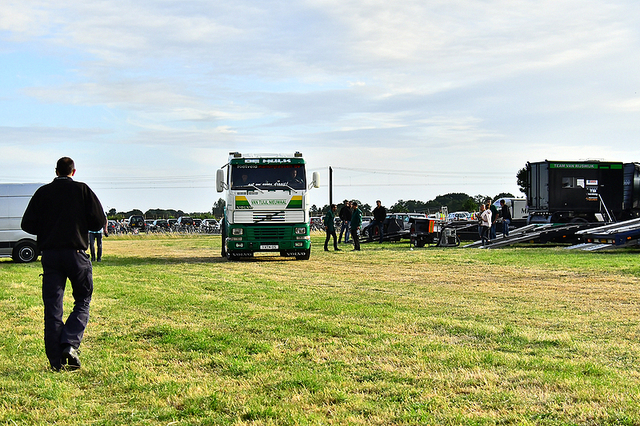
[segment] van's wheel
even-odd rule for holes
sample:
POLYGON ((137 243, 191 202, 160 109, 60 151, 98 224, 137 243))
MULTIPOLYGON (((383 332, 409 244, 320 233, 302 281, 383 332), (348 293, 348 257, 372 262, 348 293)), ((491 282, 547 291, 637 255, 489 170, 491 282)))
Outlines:
POLYGON ((17 244, 14 248, 12 253, 12 257, 15 263, 27 263, 36 260, 38 253, 36 244, 33 242, 25 241, 17 244))

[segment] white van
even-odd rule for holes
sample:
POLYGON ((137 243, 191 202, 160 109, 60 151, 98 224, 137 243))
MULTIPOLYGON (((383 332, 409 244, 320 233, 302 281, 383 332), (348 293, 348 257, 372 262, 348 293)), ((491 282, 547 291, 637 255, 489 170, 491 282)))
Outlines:
POLYGON ((21 223, 22 217, 32 196, 39 187, 44 184, 0 184, 0 257, 12 257, 15 262, 22 263, 35 261, 39 254, 36 242, 36 236, 25 232, 21 228, 21 223))

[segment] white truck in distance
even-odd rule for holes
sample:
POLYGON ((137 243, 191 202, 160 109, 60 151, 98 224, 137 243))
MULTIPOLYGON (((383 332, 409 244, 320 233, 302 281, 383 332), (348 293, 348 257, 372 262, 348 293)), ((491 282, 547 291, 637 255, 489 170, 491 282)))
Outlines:
POLYGON ((42 184, 24 183, 26 184, 0 184, 0 257, 12 257, 14 262, 21 263, 31 262, 37 259, 39 253, 37 247, 36 240, 36 236, 25 232, 21 228, 21 223, 22 217, 31 198, 35 192, 42 184))

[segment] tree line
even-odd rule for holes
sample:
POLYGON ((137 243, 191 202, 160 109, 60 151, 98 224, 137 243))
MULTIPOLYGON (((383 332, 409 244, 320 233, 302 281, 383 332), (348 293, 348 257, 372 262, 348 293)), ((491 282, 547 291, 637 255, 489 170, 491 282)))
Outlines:
MULTIPOLYGON (((501 193, 492 197, 480 194, 473 196, 463 193, 448 193, 450 194, 439 195, 432 200, 426 202, 417 200, 400 200, 386 209, 391 213, 411 213, 416 212, 429 214, 439 211, 441 207, 447 206, 449 212, 462 211, 477 211, 480 203, 489 198, 493 200, 505 197, 515 197, 510 193, 501 193)), ((144 212, 138 209, 134 209, 126 212, 118 212, 113 208, 107 212, 107 218, 114 220, 126 219, 133 215, 141 215, 148 220, 177 218, 184 216, 188 216, 201 219, 214 218, 218 219, 222 218, 226 200, 220 198, 213 206, 210 212, 193 212, 187 213, 182 210, 166 209, 151 209, 144 212)), ((320 208, 314 204, 310 210, 311 216, 322 216, 330 209, 328 203, 320 208)), ((363 203, 359 200, 353 200, 357 202, 364 215, 371 215, 373 208, 369 203, 363 203)), ((344 205, 338 204, 338 210, 344 205)))

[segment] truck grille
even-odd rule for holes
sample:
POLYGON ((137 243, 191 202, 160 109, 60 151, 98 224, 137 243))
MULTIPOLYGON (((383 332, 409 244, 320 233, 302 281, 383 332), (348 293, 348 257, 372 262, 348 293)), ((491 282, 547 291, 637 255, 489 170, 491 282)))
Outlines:
POLYGON ((254 238, 263 240, 268 239, 280 239, 284 238, 286 233, 285 228, 268 226, 264 226, 262 227, 248 228, 252 231, 254 238))

